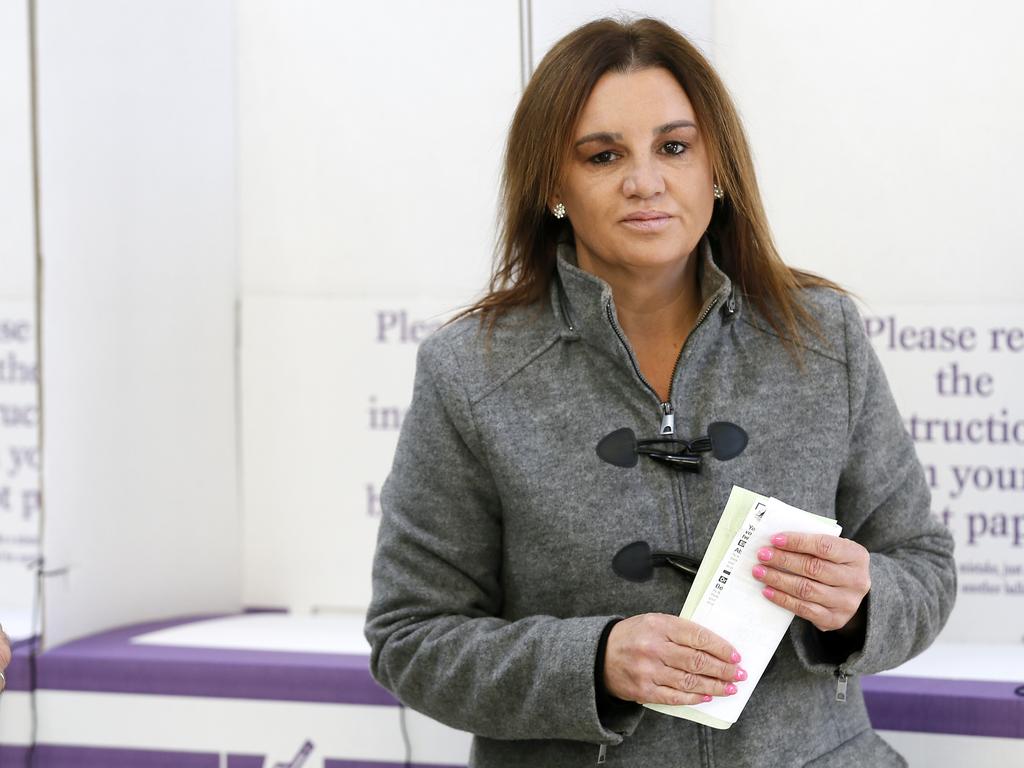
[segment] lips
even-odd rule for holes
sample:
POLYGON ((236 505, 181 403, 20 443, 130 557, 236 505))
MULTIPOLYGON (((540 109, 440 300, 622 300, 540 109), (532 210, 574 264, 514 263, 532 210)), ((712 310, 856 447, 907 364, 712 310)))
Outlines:
POLYGON ((652 210, 650 211, 642 211, 631 214, 624 218, 623 221, 650 221, 670 218, 669 215, 660 211, 652 210))
POLYGON ((637 233, 656 234, 666 231, 671 222, 672 217, 664 212, 653 210, 634 212, 620 221, 625 228, 637 233))

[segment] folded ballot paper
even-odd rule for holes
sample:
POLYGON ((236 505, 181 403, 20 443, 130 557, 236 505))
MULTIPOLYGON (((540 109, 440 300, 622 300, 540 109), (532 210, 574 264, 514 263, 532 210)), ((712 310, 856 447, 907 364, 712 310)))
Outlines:
POLYGON ((770 545, 770 536, 785 531, 838 535, 842 529, 835 521, 788 505, 783 502, 734 486, 680 615, 706 627, 732 644, 743 655, 741 664, 748 673, 747 680, 737 684, 738 692, 731 696, 717 697, 708 703, 689 706, 645 704, 650 709, 720 729, 727 729, 737 720, 795 615, 768 600, 760 593, 764 586, 752 576, 752 569, 758 562, 756 555, 758 549, 770 545))

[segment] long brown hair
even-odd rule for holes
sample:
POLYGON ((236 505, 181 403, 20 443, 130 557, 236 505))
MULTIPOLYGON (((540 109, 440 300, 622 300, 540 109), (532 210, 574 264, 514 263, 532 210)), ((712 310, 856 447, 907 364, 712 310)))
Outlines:
POLYGON ((607 18, 591 22, 566 35, 545 55, 526 87, 511 124, 506 149, 500 199, 498 250, 488 294, 458 316, 476 313, 491 323, 513 307, 532 304, 546 296, 555 271, 556 245, 566 224, 549 213, 547 205, 557 184, 580 114, 597 80, 608 71, 622 73, 653 67, 668 69, 688 95, 707 146, 714 176, 726 197, 717 202, 707 231, 716 262, 794 353, 802 341, 801 325, 819 334, 818 326, 798 298, 799 288, 815 286, 839 287, 824 278, 786 266, 778 255, 766 219, 745 134, 727 89, 698 49, 672 27, 649 17, 625 22, 607 18))

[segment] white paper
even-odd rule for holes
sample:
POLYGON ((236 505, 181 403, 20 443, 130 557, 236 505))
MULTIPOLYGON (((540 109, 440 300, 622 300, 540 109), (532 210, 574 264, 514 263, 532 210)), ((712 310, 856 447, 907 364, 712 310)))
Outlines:
POLYGON ((820 534, 839 535, 841 527, 833 520, 805 512, 773 498, 758 497, 732 538, 728 547, 690 619, 732 643, 743 659, 740 664, 749 674, 747 680, 736 683, 739 692, 731 696, 715 697, 711 702, 692 706, 646 705, 660 712, 697 720, 713 727, 725 728, 736 721, 786 632, 794 614, 766 599, 761 593, 764 585, 753 577, 752 568, 759 563, 756 554, 760 548, 771 546, 770 537, 784 531, 820 534), (701 713, 709 718, 693 716, 701 713))

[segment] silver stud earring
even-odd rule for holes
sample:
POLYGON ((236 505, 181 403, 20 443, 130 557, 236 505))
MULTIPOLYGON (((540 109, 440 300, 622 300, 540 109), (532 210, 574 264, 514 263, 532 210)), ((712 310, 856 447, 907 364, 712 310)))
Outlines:
POLYGON ((553 207, 552 212, 556 219, 563 219, 566 215, 566 211, 565 207, 563 203, 559 202, 553 207))
POLYGON ((720 200, 724 199, 724 191, 717 183, 713 183, 713 195, 716 200, 720 200))

